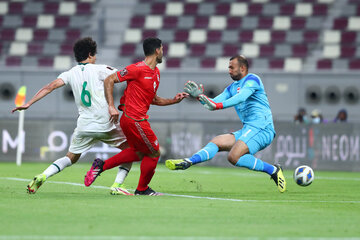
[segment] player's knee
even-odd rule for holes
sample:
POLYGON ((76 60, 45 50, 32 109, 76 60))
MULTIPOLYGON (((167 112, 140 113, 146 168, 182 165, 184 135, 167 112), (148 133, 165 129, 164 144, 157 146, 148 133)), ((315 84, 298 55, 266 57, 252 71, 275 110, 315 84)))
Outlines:
POLYGON ((154 158, 160 157, 161 152, 159 151, 161 150, 156 150, 158 151, 151 153, 153 154, 148 155, 149 157, 154 158))
POLYGON ((237 155, 231 152, 229 153, 227 158, 230 163, 234 165, 238 162, 239 158, 237 155))

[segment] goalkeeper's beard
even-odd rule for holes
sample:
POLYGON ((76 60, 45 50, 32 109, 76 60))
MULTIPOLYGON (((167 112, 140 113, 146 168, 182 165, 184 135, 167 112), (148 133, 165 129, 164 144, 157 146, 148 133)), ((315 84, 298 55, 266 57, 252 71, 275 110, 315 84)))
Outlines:
POLYGON ((235 75, 231 75, 230 73, 231 78, 235 81, 239 81, 238 80, 242 79, 242 78, 241 74, 235 75))

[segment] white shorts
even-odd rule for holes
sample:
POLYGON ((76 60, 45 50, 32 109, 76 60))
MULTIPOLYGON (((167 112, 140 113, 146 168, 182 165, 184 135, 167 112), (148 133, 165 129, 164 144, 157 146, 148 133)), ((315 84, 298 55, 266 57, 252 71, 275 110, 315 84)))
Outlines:
POLYGON ((77 131, 77 129, 75 129, 72 137, 71 143, 69 148, 69 152, 76 154, 80 154, 88 150, 100 141, 105 143, 112 147, 118 147, 127 140, 120 126, 118 126, 112 130, 108 132, 87 132, 77 131))

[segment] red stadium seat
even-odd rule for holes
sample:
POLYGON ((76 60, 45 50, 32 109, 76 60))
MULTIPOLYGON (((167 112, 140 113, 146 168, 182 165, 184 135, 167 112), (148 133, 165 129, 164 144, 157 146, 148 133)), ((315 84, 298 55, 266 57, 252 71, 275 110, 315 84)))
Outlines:
POLYGON ((306 19, 302 17, 293 17, 291 20, 291 29, 296 30, 301 30, 305 28, 306 24, 306 19))
POLYGON ((70 29, 66 31, 66 41, 69 42, 75 42, 75 40, 79 39, 81 35, 81 33, 79 29, 70 29))
POLYGON ((208 27, 209 19, 208 17, 204 16, 197 16, 195 19, 194 29, 195 28, 206 28, 208 27))
POLYGON ((59 2, 48 2, 44 3, 44 14, 57 14, 59 10, 59 2))
POLYGON ((152 5, 151 10, 151 14, 158 15, 164 15, 165 13, 166 7, 166 3, 157 2, 153 4, 152 5))
POLYGON ((269 17, 260 17, 258 23, 258 28, 261 29, 271 29, 273 25, 273 18, 269 17))
POLYGON ((317 69, 324 70, 328 70, 332 69, 332 61, 329 59, 320 59, 322 60, 318 60, 317 65, 317 69))
POLYGON ((163 19, 163 28, 166 29, 175 29, 177 28, 178 18, 179 17, 169 16, 165 16, 163 19))
POLYGON ((341 48, 341 52, 340 57, 344 58, 348 58, 350 59, 354 57, 356 52, 356 47, 352 46, 342 46, 341 48))
POLYGON ((356 60, 351 60, 349 64, 349 69, 354 70, 359 70, 360 68, 360 59, 354 59, 356 60))
POLYGON ((189 31, 187 30, 177 30, 175 33, 174 37, 174 41, 177 42, 186 42, 188 39, 189 35, 189 31))
POLYGON ((55 27, 58 28, 65 28, 69 27, 70 19, 68 16, 57 16, 55 19, 55 27))
POLYGON ((284 59, 271 59, 269 63, 270 70, 271 69, 283 69, 284 67, 284 59))
POLYGON ((49 33, 48 30, 42 29, 35 29, 34 32, 33 37, 34 35, 34 39, 32 40, 37 41, 46 41, 48 38, 49 33))
POLYGON ((241 17, 229 17, 227 20, 227 29, 239 29, 241 27, 242 19, 241 17))
POLYGON ((22 26, 25 27, 35 28, 37 24, 38 17, 36 16, 32 15, 30 16, 23 16, 22 21, 22 26))
POLYGON ((130 24, 130 28, 143 28, 144 26, 145 21, 145 17, 143 16, 133 16, 131 19, 130 24))
POLYGON ((73 44, 64 43, 66 44, 62 44, 60 48, 60 54, 63 55, 72 55, 73 53, 73 44))
POLYGON ((340 17, 342 18, 338 18, 334 19, 333 26, 332 28, 338 30, 345 30, 347 28, 348 24, 348 18, 344 17, 340 17))
POLYGON ((295 57, 304 58, 308 56, 308 46, 305 44, 300 44, 298 45, 293 45, 292 48, 292 54, 293 52, 292 56, 295 57))
POLYGON ((316 4, 314 5, 313 6, 313 15, 316 16, 326 16, 327 14, 327 12, 328 8, 326 4, 316 4))
POLYGON ((319 38, 319 32, 317 31, 305 31, 304 33, 303 31, 303 36, 304 42, 309 43, 314 43, 318 42, 319 38))
POLYGON ((194 3, 187 3, 185 4, 184 5, 184 15, 196 15, 198 10, 198 4, 194 3))
POLYGON ((133 56, 135 53, 136 48, 136 44, 128 43, 121 45, 121 53, 119 53, 123 56, 133 56))
POLYGON ((2 29, 1 32, 0 40, 5 41, 14 41, 15 37, 15 30, 13 29, 2 29))
POLYGON ((223 47, 223 56, 232 56, 236 54, 240 48, 239 49, 238 45, 234 44, 225 44, 223 47))
POLYGON ((280 11, 280 15, 287 15, 292 16, 294 14, 295 10, 295 5, 293 4, 283 4, 282 6, 281 4, 280 11))
POLYGON ((225 16, 229 14, 230 10, 230 5, 227 3, 221 3, 217 5, 216 8, 215 14, 218 15, 225 15, 225 16))
POLYGON ((253 31, 243 31, 239 33, 239 41, 242 42, 252 42, 253 38, 253 31))
POLYGON ((257 4, 257 3, 255 4, 249 4, 248 7, 248 15, 261 15, 263 10, 263 5, 261 4, 257 4))
POLYGON ((190 56, 195 57, 199 57, 204 56, 206 49, 206 45, 204 44, 194 44, 190 46, 190 56))
POLYGON ((54 59, 51 57, 42 57, 38 58, 38 66, 41 67, 52 67, 54 62, 54 59))
POLYGON ((43 53, 43 43, 35 42, 30 42, 32 43, 28 43, 28 55, 42 55, 43 53))
POLYGON ((155 30, 143 30, 142 35, 142 39, 145 39, 151 37, 156 37, 157 35, 157 31, 155 30))
POLYGON ((216 60, 213 58, 205 58, 201 60, 201 67, 204 68, 214 68, 216 64, 216 60))
POLYGON ((91 14, 91 6, 93 6, 89 3, 78 3, 77 6, 76 14, 79 15, 87 15, 91 14))
POLYGON ((275 46, 273 45, 261 45, 260 48, 259 56, 262 57, 273 57, 274 55, 275 50, 275 46))
POLYGON ((10 66, 11 67, 16 66, 20 66, 22 61, 20 60, 22 60, 21 57, 13 56, 9 56, 11 57, 7 57, 6 60, 6 66, 10 66))
POLYGON ((207 34, 207 41, 210 42, 219 42, 221 41, 222 33, 221 31, 217 31, 213 30, 214 31, 208 31, 207 34))
POLYGON ((274 43, 281 43, 285 42, 286 36, 286 32, 284 31, 272 31, 271 34, 271 42, 274 43))
POLYGON ((10 2, 9 5, 9 12, 7 13, 14 14, 23 14, 23 9, 24 3, 20 2, 10 2))
POLYGON ((181 64, 181 59, 177 58, 168 58, 166 61, 166 67, 169 68, 180 68, 181 64))
POLYGON ((357 35, 357 32, 353 31, 350 31, 346 32, 342 32, 341 35, 341 43, 344 44, 350 44, 355 43, 357 35))

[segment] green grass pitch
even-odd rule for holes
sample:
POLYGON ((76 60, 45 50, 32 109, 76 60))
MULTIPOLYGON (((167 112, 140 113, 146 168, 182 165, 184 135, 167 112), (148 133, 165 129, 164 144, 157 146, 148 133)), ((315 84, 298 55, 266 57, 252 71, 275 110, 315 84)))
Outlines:
MULTIPOLYGON (((26 194, 26 185, 31 178, 45 169, 50 163, 26 163, 19 167, 12 163, 0 163, 0 239, 131 239, 135 240, 162 239, 197 239, 201 240, 230 239, 308 239, 360 239, 360 172, 329 172, 315 171, 315 179, 312 185, 305 187, 296 186, 292 178, 292 171, 285 171, 288 189, 284 194, 278 192, 274 183, 266 174, 235 168, 222 168, 195 166, 185 171, 168 171, 163 164, 159 164, 157 171, 150 185, 155 190, 169 194, 162 196, 111 196, 107 188, 113 183, 117 169, 113 169, 102 174, 90 188, 83 187, 84 176, 91 164, 76 164, 51 178, 33 195, 26 194)), ((128 189, 135 189, 139 178, 139 164, 135 164, 126 181, 128 189)))

